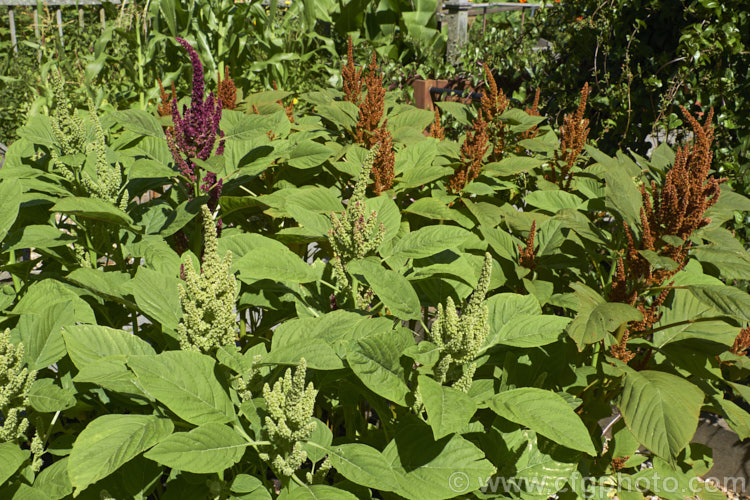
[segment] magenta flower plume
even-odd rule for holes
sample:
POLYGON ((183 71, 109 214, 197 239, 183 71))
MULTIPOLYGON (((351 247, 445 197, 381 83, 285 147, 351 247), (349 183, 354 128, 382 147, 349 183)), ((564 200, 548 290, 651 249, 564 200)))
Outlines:
MULTIPOLYGON (((222 155, 224 147, 224 133, 219 129, 222 112, 221 102, 215 97, 212 91, 204 101, 204 70, 198 54, 186 40, 177 37, 178 42, 183 46, 190 56, 193 73, 191 107, 184 106, 181 115, 175 98, 171 108, 174 128, 167 131, 167 143, 179 171, 190 180, 191 184, 188 188, 189 197, 194 196, 192 187, 198 180, 198 168, 192 159, 208 160, 216 145, 215 155, 222 155), (217 137, 220 143, 216 146, 217 137)), ((208 205, 211 210, 215 210, 221 190, 222 180, 217 181, 215 173, 207 172, 201 180, 200 190, 209 195, 208 205)))

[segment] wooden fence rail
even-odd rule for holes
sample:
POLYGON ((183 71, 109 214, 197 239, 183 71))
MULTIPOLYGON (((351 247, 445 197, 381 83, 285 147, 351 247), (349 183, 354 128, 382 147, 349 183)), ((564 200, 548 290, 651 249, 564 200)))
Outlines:
POLYGON ((448 41, 446 57, 447 61, 454 65, 458 60, 461 48, 468 42, 469 19, 478 15, 484 16, 483 28, 486 24, 486 15, 494 13, 520 10, 522 14, 522 21, 525 17, 528 9, 532 18, 537 9, 546 7, 545 5, 534 3, 504 2, 480 3, 474 3, 467 0, 449 0, 440 7, 438 16, 445 28, 448 41))
MULTIPOLYGON (((120 4, 120 0, 42 0, 43 7, 56 7, 55 14, 60 44, 64 46, 63 39, 62 7, 77 6, 79 26, 84 28, 84 6, 89 6, 100 5, 99 16, 103 31, 106 26, 106 19, 105 10, 103 6, 105 3, 120 4)), ((0 7, 4 6, 8 7, 8 13, 11 42, 14 53, 18 54, 18 46, 15 22, 15 7, 23 6, 28 7, 35 7, 33 14, 35 37, 40 40, 39 19, 39 8, 36 0, 0 0, 0 7)))

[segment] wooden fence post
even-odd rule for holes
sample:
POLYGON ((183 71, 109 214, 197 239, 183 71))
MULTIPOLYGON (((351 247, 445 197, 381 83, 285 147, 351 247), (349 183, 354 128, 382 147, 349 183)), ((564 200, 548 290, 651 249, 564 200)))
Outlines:
POLYGON ((8 9, 9 23, 11 43, 13 48, 13 51, 16 55, 18 52, 17 39, 16 35, 15 16, 14 9, 11 5, 8 9))
POLYGON ((456 65, 458 61, 461 48, 466 44, 468 37, 468 12, 472 8, 472 4, 466 0, 450 0, 444 4, 448 12, 445 17, 445 23, 447 26, 447 38, 448 38, 446 55, 448 63, 456 65))
POLYGON ((60 46, 64 48, 63 30, 62 17, 61 9, 59 6, 56 11, 56 19, 58 28, 58 32, 59 36, 60 46))

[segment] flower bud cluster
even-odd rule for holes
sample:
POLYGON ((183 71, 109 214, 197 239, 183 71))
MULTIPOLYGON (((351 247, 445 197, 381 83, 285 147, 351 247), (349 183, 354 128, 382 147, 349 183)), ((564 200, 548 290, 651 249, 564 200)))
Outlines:
POLYGON ((205 353, 212 353, 221 346, 236 343, 236 318, 235 305, 238 293, 238 287, 235 276, 230 273, 232 252, 228 252, 223 260, 219 257, 217 231, 212 215, 205 204, 202 208, 204 231, 204 253, 200 272, 195 270, 191 260, 187 260, 184 265, 184 282, 179 285, 179 291, 183 317, 178 327, 181 348, 187 350, 195 350, 205 353))
POLYGON ((36 378, 36 371, 30 371, 24 364, 24 344, 13 345, 10 340, 10 329, 6 330, 0 334, 0 424, 0 443, 13 441, 23 436, 29 425, 29 420, 25 417, 26 408, 29 403, 29 392, 36 378))
POLYGON ((434 369, 435 379, 441 383, 452 382, 452 386, 465 392, 469 390, 476 367, 474 360, 485 342, 489 333, 488 312, 484 302, 489 287, 492 265, 492 258, 488 252, 485 257, 478 284, 468 301, 463 308, 460 316, 452 298, 448 297, 446 306, 439 305, 437 317, 428 336, 440 351, 440 357, 434 369))
POLYGON ((268 414, 265 419, 265 426, 268 439, 271 443, 267 452, 261 453, 261 458, 270 462, 274 469, 285 476, 291 476, 307 460, 307 454, 302 448, 302 442, 308 440, 315 428, 316 423, 312 418, 317 393, 311 381, 305 388, 306 368, 306 363, 303 357, 292 376, 291 368, 287 370, 283 378, 276 381, 272 389, 267 383, 263 389, 263 396, 267 406, 268 414))
MULTIPOLYGON (((377 145, 368 154, 363 164, 352 195, 349 200, 346 210, 339 215, 330 213, 332 228, 327 236, 333 251, 334 276, 338 293, 348 290, 352 287, 346 272, 346 264, 353 260, 361 259, 377 249, 384 239, 385 229, 382 223, 377 223, 377 211, 371 211, 368 215, 364 202, 366 189, 370 176, 371 167, 378 150, 377 145)), ((359 307, 365 307, 370 301, 366 299, 372 293, 364 290, 355 290, 355 294, 359 307)))

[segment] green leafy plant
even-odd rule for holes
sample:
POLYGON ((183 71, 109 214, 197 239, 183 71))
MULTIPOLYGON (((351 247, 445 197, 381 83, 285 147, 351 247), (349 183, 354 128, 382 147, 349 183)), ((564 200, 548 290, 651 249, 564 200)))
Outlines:
MULTIPOLYGON (((201 498, 409 498, 584 496, 642 498, 645 494, 713 498, 710 484, 694 481, 712 466, 711 450, 691 442, 702 411, 717 414, 743 439, 750 433, 747 351, 750 295, 733 282, 750 278, 750 258, 727 224, 750 210, 750 201, 720 178, 711 154, 714 146, 710 112, 701 123, 686 111, 694 136, 675 151, 662 143, 648 159, 632 152, 603 153, 583 133, 597 121, 581 103, 568 109, 562 130, 532 106, 528 113, 492 94, 478 108, 453 102, 440 108, 458 124, 446 138, 426 135, 437 115, 399 101, 399 94, 376 89, 370 129, 383 135, 366 149, 358 138, 361 109, 337 88, 324 87, 302 94, 291 118, 266 92, 243 94, 246 108, 224 109, 198 91, 217 88, 200 70, 200 54, 189 51, 194 71, 190 107, 171 109, 172 122, 134 100, 130 109, 82 111, 60 84, 52 112, 33 116, 8 150, 0 176, 0 265, 9 278, 0 286, 0 425, 0 498, 201 498), (392 155, 388 184, 377 182, 374 165, 384 143, 392 155), (452 189, 477 135, 484 136, 483 147, 472 147, 471 173, 452 189)), ((382 68, 372 65, 370 79, 380 82, 382 68)), ((187 97, 178 85, 172 106, 187 97)))

